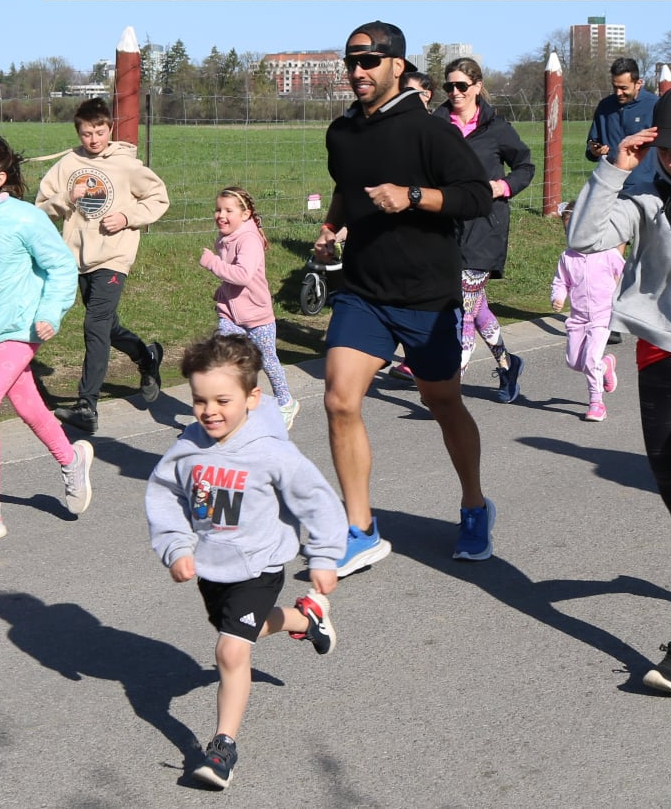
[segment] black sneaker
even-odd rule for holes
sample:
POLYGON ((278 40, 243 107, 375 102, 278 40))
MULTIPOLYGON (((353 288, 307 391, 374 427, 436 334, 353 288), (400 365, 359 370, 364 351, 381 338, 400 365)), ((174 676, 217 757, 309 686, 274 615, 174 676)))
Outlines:
POLYGON ((622 343, 622 336, 620 332, 615 331, 611 331, 609 337, 607 341, 607 345, 617 345, 622 343))
POLYGON ((85 432, 92 434, 96 432, 98 428, 98 414, 90 406, 86 401, 80 401, 70 408, 65 407, 57 408, 54 412, 55 417, 64 423, 77 428, 85 432))
POLYGON ((511 403, 516 399, 520 391, 520 387, 518 383, 518 377, 521 375, 524 368, 524 361, 518 356, 509 353, 509 369, 497 368, 494 373, 499 375, 500 383, 498 394, 499 401, 503 403, 511 403))
POLYGON ((311 589, 307 596, 296 599, 295 607, 309 620, 308 629, 303 633, 289 633, 292 638, 302 640, 310 640, 318 654, 323 655, 329 654, 334 650, 336 643, 336 634, 329 617, 330 606, 327 598, 311 589))
POLYGON ((209 785, 221 788, 225 788, 229 786, 233 774, 233 770, 238 758, 235 742, 225 735, 221 734, 214 737, 207 747, 204 762, 193 771, 193 777, 209 785))
POLYGON ((660 664, 655 668, 647 672, 643 679, 643 683, 649 687, 671 694, 671 645, 661 644, 659 650, 666 653, 660 664))
POLYGON ((151 359, 147 364, 140 364, 139 367, 141 375, 140 387, 142 395, 146 402, 150 403, 155 401, 159 395, 161 387, 160 366, 163 356, 163 349, 160 343, 156 342, 147 345, 147 349, 150 355, 151 359))

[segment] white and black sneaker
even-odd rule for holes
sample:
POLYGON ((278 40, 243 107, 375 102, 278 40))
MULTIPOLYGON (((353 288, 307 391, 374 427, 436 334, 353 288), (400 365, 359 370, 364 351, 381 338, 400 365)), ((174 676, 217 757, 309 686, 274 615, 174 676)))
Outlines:
POLYGON ((658 666, 647 672, 643 679, 643 683, 648 687, 671 694, 671 645, 661 644, 659 650, 665 652, 665 656, 658 666))
POLYGON ((336 643, 336 634, 329 617, 330 606, 327 598, 311 589, 307 595, 296 600, 295 607, 309 620, 309 625, 305 633, 289 633, 292 638, 302 640, 310 640, 318 654, 323 655, 329 654, 334 650, 336 643))
POLYGON ((223 734, 219 734, 214 737, 207 747, 204 762, 193 771, 193 777, 202 782, 214 787, 223 788, 228 787, 233 775, 233 770, 238 758, 235 742, 229 737, 223 734))

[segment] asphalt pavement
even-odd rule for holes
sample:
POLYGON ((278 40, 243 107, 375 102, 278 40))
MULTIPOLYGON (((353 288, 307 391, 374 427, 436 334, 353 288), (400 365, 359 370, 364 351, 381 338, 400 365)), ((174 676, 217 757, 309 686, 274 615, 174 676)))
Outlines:
MULTIPOLYGON (((217 675, 213 665, 214 635, 194 582, 176 585, 150 549, 143 505, 146 478, 191 417, 187 385, 166 389, 150 407, 138 397, 101 404, 92 475, 95 491, 89 511, 77 518, 66 512, 59 468, 22 422, 2 422, 2 512, 10 534, 0 541, 0 805, 5 809, 155 809, 226 806, 232 809, 631 809, 669 806, 671 794, 662 730, 671 720, 671 701, 642 687, 642 674, 662 657, 658 645, 671 639, 671 575, 668 515, 657 493, 642 447, 632 337, 615 347, 619 388, 606 398, 608 417, 602 424, 583 422, 587 402, 585 378, 565 367, 562 316, 505 327, 507 346, 525 359, 521 396, 510 406, 497 403, 494 363, 481 342, 465 379, 464 396, 481 430, 483 489, 497 506, 493 559, 475 564, 451 560, 459 516, 459 487, 438 432, 413 386, 379 373, 363 406, 373 449, 372 500, 382 534, 394 547, 389 558, 342 581, 330 600, 339 643, 330 657, 318 657, 309 644, 274 635, 255 646, 252 695, 238 743, 240 757, 231 786, 223 794, 201 787, 185 774, 214 730, 217 675)), ((335 485, 322 402, 323 362, 314 361, 288 369, 290 386, 302 405, 290 437, 335 485)), ((301 559, 290 565, 281 603, 291 604, 308 586, 301 559)))

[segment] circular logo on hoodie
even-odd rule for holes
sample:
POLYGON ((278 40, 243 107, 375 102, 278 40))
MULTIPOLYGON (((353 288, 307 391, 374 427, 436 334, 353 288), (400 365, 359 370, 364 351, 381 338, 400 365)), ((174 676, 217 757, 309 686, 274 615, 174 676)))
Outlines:
POLYGON ((68 192, 78 186, 84 186, 85 194, 76 200, 76 206, 84 217, 88 219, 97 219, 105 215, 111 208, 114 197, 113 187, 108 177, 102 172, 96 169, 82 168, 73 173, 68 184, 68 192))

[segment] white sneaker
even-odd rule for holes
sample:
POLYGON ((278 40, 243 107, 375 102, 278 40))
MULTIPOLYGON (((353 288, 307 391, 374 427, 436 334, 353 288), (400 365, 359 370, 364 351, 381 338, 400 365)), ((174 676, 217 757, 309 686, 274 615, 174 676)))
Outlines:
POLYGON ((3 520, 1 514, 0 516, 0 538, 2 538, 6 536, 8 532, 8 530, 3 520))
POLYGON ((65 489, 65 499, 68 510, 73 514, 81 514, 88 508, 92 495, 92 490, 89 475, 90 468, 92 464, 94 453, 92 445, 88 441, 80 440, 73 444, 75 456, 73 460, 69 465, 61 467, 65 489))
POLYGON ((300 405, 299 401, 295 399, 291 399, 291 401, 285 405, 280 407, 280 410, 287 430, 290 430, 293 424, 295 418, 300 409, 300 405))

